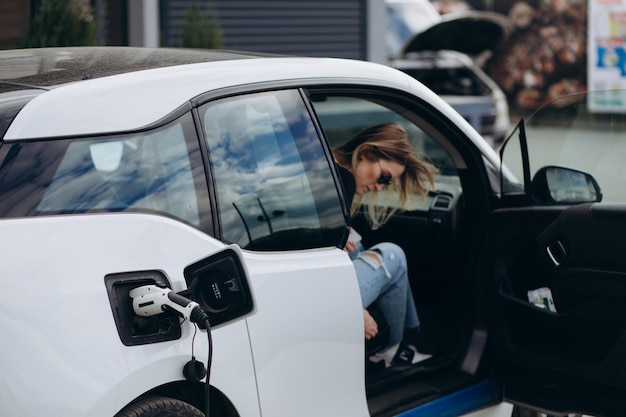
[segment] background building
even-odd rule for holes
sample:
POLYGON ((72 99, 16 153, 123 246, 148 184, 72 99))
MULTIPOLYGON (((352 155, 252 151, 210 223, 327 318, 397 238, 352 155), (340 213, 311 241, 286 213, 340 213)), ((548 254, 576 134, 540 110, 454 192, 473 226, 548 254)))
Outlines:
MULTIPOLYGON (((203 12, 217 17, 221 29, 224 48, 272 53, 350 58, 384 62, 386 57, 384 48, 385 14, 384 2, 377 0, 300 0, 287 2, 274 0, 115 0, 84 0, 91 8, 99 24, 98 39, 100 45, 163 46, 181 46, 182 34, 187 10, 195 4, 203 12)), ((26 32, 42 0, 4 0, 0 6, 0 49, 9 49, 18 46, 20 39, 26 32)))
MULTIPOLYGON (((219 25, 222 48, 294 55, 336 57, 387 63, 385 38, 387 19, 384 0, 106 0, 61 0, 81 2, 98 23, 97 40, 99 45, 162 46, 184 46, 182 41, 188 11, 195 5, 202 14, 215 18, 219 25)), ((500 49, 495 51, 485 70, 506 93, 510 109, 515 112, 531 111, 553 96, 586 89, 587 59, 586 37, 587 33, 587 0, 431 0, 441 13, 458 10, 471 9, 494 11, 509 16, 517 28, 500 49)), ((0 49, 16 48, 27 33, 42 2, 59 0, 1 0, 0 5, 0 49)))

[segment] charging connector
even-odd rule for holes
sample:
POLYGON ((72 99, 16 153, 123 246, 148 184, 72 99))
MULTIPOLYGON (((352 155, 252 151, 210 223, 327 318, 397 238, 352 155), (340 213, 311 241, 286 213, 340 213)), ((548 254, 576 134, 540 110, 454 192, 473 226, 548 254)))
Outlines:
POLYGON ((209 417, 210 411, 210 372, 212 360, 212 341, 210 324, 208 316, 199 304, 181 295, 174 292, 169 288, 155 285, 145 285, 133 289, 129 291, 129 295, 132 299, 133 309, 136 315, 146 317, 157 315, 170 310, 176 312, 179 316, 196 324, 199 328, 207 329, 208 345, 208 357, 206 370, 199 370, 201 363, 196 361, 194 356, 185 366, 183 370, 184 376, 188 379, 197 381, 206 375, 205 390, 205 416, 209 417))
POLYGON ((132 298, 133 310, 138 316, 145 317, 153 316, 171 310, 175 312, 182 318, 197 324, 202 328, 206 328, 205 323, 209 318, 199 304, 181 295, 174 292, 169 288, 155 285, 146 285, 132 289, 128 294, 132 298))

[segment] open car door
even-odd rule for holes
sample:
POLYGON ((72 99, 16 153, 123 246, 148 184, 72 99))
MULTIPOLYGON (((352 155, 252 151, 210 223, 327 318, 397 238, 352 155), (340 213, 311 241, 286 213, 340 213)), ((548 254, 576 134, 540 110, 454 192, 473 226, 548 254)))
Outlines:
POLYGON ((498 355, 497 370, 503 381, 505 400, 528 408, 520 415, 536 415, 540 412, 552 415, 582 414, 596 416, 626 416, 626 181, 624 159, 626 152, 626 112, 596 105, 622 92, 599 92, 565 97, 542 108, 527 122, 522 121, 502 149, 504 170, 509 169, 524 182, 519 189, 502 189, 500 208, 492 212, 484 252, 491 265, 488 287, 490 340, 498 355))

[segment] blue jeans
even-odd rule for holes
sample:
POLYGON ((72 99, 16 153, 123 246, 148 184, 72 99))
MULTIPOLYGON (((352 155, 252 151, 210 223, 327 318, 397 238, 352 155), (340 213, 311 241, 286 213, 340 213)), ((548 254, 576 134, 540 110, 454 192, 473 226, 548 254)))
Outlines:
POLYGON ((390 335, 387 347, 393 346, 402 340, 405 328, 418 328, 420 323, 408 279, 406 257, 401 247, 392 243, 378 243, 365 252, 360 242, 357 249, 349 254, 355 268, 361 295, 363 307, 366 308, 375 303, 384 315, 390 330, 390 335), (372 256, 371 251, 377 251, 379 260, 372 256), (382 263, 378 262, 382 257, 382 263))

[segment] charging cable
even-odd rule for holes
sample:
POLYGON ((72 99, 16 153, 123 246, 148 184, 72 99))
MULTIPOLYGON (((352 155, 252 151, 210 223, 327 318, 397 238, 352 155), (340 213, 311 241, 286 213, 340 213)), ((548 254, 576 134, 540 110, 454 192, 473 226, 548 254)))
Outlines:
POLYGON ((212 357, 212 341, 209 317, 199 304, 181 295, 174 292, 169 288, 155 285, 146 285, 132 289, 128 294, 132 299, 133 310, 138 316, 147 317, 157 315, 169 311, 173 311, 182 318, 196 324, 200 328, 207 329, 208 345, 208 352, 207 365, 206 370, 201 362, 196 361, 193 355, 191 360, 185 366, 183 372, 184 376, 189 380, 198 381, 206 375, 205 393, 206 405, 205 416, 209 417, 210 411, 210 386, 209 382, 212 357))

